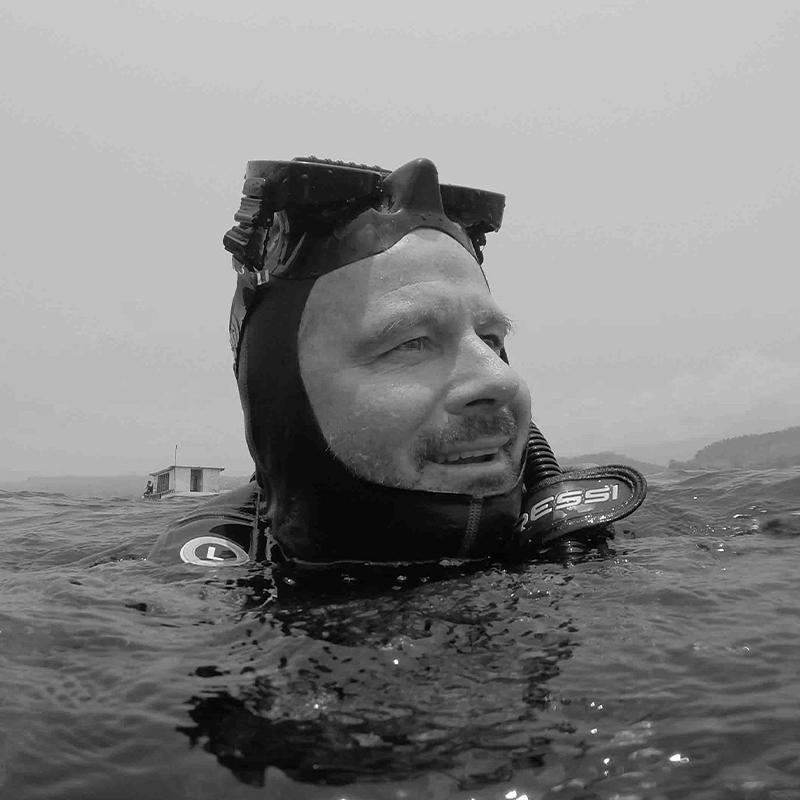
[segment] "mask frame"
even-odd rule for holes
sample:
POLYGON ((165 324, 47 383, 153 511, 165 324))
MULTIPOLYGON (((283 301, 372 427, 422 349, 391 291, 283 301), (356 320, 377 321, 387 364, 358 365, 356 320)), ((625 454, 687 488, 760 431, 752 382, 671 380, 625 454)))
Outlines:
MULTIPOLYGON (((377 167, 322 160, 311 157, 282 161, 248 161, 240 206, 234 217, 237 224, 223 236, 223 246, 232 254, 237 271, 262 272, 292 278, 292 258, 307 235, 330 235, 368 209, 375 209, 391 215, 391 198, 384 184, 391 171, 377 167)), ((486 233, 500 230, 506 197, 498 193, 450 184, 440 184, 441 204, 447 217, 463 229, 471 241, 480 264, 486 233)))

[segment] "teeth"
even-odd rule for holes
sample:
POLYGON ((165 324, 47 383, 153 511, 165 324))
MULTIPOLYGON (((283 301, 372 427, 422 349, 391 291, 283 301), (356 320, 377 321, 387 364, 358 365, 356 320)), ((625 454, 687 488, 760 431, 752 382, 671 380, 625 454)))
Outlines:
POLYGON ((434 458, 433 460, 437 463, 445 464, 446 463, 456 463, 464 460, 481 457, 492 456, 499 452, 495 449, 484 450, 468 451, 434 458))

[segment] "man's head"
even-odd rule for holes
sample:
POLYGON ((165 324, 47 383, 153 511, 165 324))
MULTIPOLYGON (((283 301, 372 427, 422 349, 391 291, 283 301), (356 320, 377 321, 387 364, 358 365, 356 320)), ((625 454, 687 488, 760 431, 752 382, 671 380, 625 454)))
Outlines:
MULTIPOLYGON (((303 158, 292 162, 249 162, 237 223, 223 238, 239 275, 231 311, 230 334, 248 444, 263 493, 270 536, 254 538, 250 546, 256 558, 319 563, 412 562, 507 556, 536 540, 542 532, 519 528, 530 515, 523 511, 523 494, 538 486, 545 493, 563 477, 550 448, 530 419, 530 392, 506 359, 505 340, 510 324, 490 294, 481 266, 485 234, 500 228, 505 198, 499 194, 439 183, 435 165, 421 158, 393 171, 303 158)), ((566 520, 563 531, 598 522, 594 482, 610 474, 572 477, 587 482, 594 495, 582 517, 566 520)), ((630 495, 605 512, 604 522, 628 514, 642 499, 641 483, 632 482, 630 495)))
POLYGON ((530 399, 526 385, 501 356, 510 323, 492 298, 475 257, 449 235, 436 229, 418 228, 387 249, 318 278, 308 297, 300 322, 298 351, 301 379, 320 430, 333 455, 358 476, 378 484, 414 490, 485 496, 509 491, 518 479, 530 418, 530 399))
POLYGON ((530 412, 528 389, 507 363, 504 342, 510 324, 491 296, 481 266, 485 233, 499 229, 505 198, 490 192, 440 184, 433 163, 418 159, 393 172, 316 162, 250 162, 238 225, 224 239, 240 274, 231 314, 231 336, 248 443, 261 482, 273 498, 273 530, 285 551, 322 561, 332 557, 387 559, 485 552, 498 548, 506 533, 494 533, 475 544, 467 521, 473 502, 485 509, 478 517, 494 531, 507 531, 518 516, 530 412))

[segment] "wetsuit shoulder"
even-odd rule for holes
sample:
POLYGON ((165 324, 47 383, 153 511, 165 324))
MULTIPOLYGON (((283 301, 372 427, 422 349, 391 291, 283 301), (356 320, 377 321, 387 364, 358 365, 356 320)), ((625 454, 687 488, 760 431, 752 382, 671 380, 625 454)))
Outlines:
POLYGON ((252 556, 254 533, 257 528, 256 510, 259 499, 259 489, 256 481, 222 494, 196 507, 171 523, 159 537, 147 558, 163 563, 177 563, 181 562, 203 566, 230 566, 247 563, 252 556))

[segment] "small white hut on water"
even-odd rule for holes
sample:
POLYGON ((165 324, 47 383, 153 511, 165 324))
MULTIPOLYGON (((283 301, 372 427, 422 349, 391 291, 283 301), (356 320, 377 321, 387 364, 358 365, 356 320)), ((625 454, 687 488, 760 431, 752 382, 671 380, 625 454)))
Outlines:
POLYGON ((164 499, 176 497, 200 497, 214 495, 220 493, 220 474, 225 467, 173 465, 148 474, 153 481, 153 493, 143 495, 143 499, 164 499))

